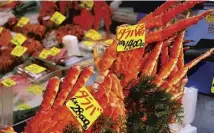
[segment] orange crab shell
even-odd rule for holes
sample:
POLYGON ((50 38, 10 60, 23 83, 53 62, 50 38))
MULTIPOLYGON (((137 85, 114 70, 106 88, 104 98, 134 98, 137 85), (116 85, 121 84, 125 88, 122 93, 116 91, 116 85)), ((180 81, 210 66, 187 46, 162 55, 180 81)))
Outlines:
POLYGON ((2 32, 0 34, 0 46, 8 46, 12 38, 12 36, 9 30, 8 30, 4 28, 3 28, 2 32))

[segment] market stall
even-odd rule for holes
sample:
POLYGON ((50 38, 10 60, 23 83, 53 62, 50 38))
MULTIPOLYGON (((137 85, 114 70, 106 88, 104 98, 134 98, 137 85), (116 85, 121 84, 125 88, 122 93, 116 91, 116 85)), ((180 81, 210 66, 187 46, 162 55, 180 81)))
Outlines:
MULTIPOLYGON (((112 29, 112 19, 119 19, 121 14, 118 4, 102 1, 34 1, 27 2, 21 1, 0 2, 0 16, 2 17, 0 31, 0 129, 2 133, 13 133, 17 132, 32 133, 110 133, 166 133, 170 132, 187 133, 197 133, 197 127, 191 126, 195 116, 198 90, 188 83, 188 72, 203 60, 211 57, 214 51, 213 45, 192 58, 187 58, 188 52, 195 49, 189 45, 195 40, 191 38, 192 25, 196 26, 206 20, 212 21, 212 15, 213 9, 207 9, 196 13, 190 9, 205 2, 203 1, 172 1, 162 2, 151 13, 147 13, 140 17, 135 13, 130 16, 139 22, 128 21, 112 29)), ((128 14, 130 9, 123 10, 128 14)))

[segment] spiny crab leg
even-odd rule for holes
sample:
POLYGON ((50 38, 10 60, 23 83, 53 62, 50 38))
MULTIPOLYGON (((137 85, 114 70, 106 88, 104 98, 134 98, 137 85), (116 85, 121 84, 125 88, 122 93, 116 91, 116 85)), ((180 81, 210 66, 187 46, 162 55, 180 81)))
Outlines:
POLYGON ((168 26, 160 30, 156 31, 146 34, 146 38, 145 42, 148 43, 159 42, 164 40, 168 38, 178 32, 185 29, 186 28, 192 25, 197 23, 198 21, 202 19, 206 16, 213 12, 213 9, 209 9, 211 10, 208 10, 201 14, 197 16, 191 17, 180 21, 174 24, 168 26))
POLYGON ((56 99, 54 103, 53 107, 58 107, 59 105, 63 105, 67 97, 72 89, 78 78, 81 71, 80 70, 80 66, 76 66, 74 67, 73 67, 69 70, 67 75, 63 80, 62 84, 61 84, 60 88, 62 88, 59 93, 59 94, 56 99))
POLYGON ((146 30, 147 29, 153 28, 166 25, 168 22, 178 14, 183 12, 195 6, 195 5, 200 3, 204 1, 192 1, 190 2, 186 2, 182 3, 175 7, 171 9, 162 15, 156 16, 151 19, 149 19, 145 22, 144 22, 146 26, 146 30))
POLYGON ((77 81, 74 87, 68 96, 66 100, 66 102, 70 100, 80 88, 84 87, 87 82, 92 75, 94 74, 93 67, 85 67, 81 73, 80 76, 77 81))
POLYGON ((181 34, 180 32, 180 35, 179 35, 174 43, 173 48, 171 54, 172 52, 172 54, 169 60, 163 68, 164 69, 161 69, 159 74, 157 75, 153 81, 153 83, 157 85, 159 87, 170 74, 176 65, 177 63, 181 48, 183 46, 182 43, 184 36, 184 32, 185 34, 184 30, 181 34))
POLYGON ((142 75, 146 75, 150 76, 152 73, 154 69, 156 63, 158 59, 161 52, 162 46, 163 46, 163 42, 159 42, 158 45, 157 43, 154 49, 151 53, 148 61, 147 61, 145 66, 142 70, 142 75))
POLYGON ((173 87, 175 85, 179 82, 180 82, 183 77, 185 76, 188 71, 189 70, 199 62, 204 59, 211 55, 214 51, 214 48, 213 48, 209 50, 192 61, 186 64, 183 69, 178 70, 174 76, 174 77, 165 82, 161 87, 163 88, 167 88, 167 91, 170 91, 173 87))
POLYGON ((150 19, 154 18, 153 17, 161 14, 167 9, 171 6, 177 2, 175 1, 167 1, 164 3, 153 12, 150 13, 144 17, 139 21, 139 23, 143 23, 149 20, 150 19))

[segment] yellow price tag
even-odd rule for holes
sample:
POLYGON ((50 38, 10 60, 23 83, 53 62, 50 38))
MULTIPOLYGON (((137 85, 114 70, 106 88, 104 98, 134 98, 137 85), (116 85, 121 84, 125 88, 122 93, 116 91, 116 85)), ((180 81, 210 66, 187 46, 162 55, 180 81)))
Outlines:
POLYGON ((117 45, 117 50, 118 52, 123 51, 131 50, 133 49, 142 48, 144 46, 145 40, 145 25, 143 24, 136 24, 138 25, 128 26, 121 26, 117 28, 117 38, 119 41, 117 45))
POLYGON ((43 49, 41 53, 39 55, 40 58, 45 59, 50 55, 50 51, 46 49, 43 49))
POLYGON ((103 42, 109 45, 110 45, 114 42, 113 41, 112 39, 109 39, 103 42))
POLYGON ((22 46, 17 45, 11 52, 11 55, 19 57, 23 55, 27 50, 27 48, 22 46))
POLYGON ((17 33, 13 38, 11 41, 11 43, 15 44, 16 45, 22 45, 25 41, 27 38, 23 35, 19 33, 17 33))
POLYGON ((86 33, 85 37, 86 37, 93 40, 98 41, 96 40, 101 40, 102 39, 102 35, 98 32, 92 29, 91 29, 86 33))
POLYGON ((52 15, 51 20, 52 21, 58 25, 60 25, 66 18, 64 15, 57 11, 52 15))
POLYGON ((26 70, 35 74, 38 74, 46 70, 47 69, 43 67, 36 64, 32 64, 30 65, 25 67, 25 71, 26 70))
POLYGON ((93 8, 94 2, 92 0, 88 0, 86 1, 81 1, 80 6, 82 8, 87 8, 91 10, 93 8))
POLYGON ((213 77, 211 89, 211 93, 213 93, 214 95, 214 75, 213 77))
POLYGON ((32 108, 32 107, 26 104, 20 104, 19 106, 18 104, 18 109, 21 110, 27 110, 32 108))
POLYGON ((209 23, 214 23, 214 14, 210 14, 206 16, 206 22, 209 23))
POLYGON ((89 41, 83 41, 82 43, 87 46, 91 47, 91 46, 95 45, 95 42, 89 41))
POLYGON ((60 52, 60 49, 55 47, 54 47, 50 49, 50 55, 55 56, 60 52))
POLYGON ((72 98, 72 99, 67 102, 66 105, 68 108, 77 119, 79 123, 80 123, 83 128, 83 129, 87 130, 95 121, 98 117, 102 114, 103 110, 101 106, 99 104, 95 99, 85 87, 82 87, 72 98))
POLYGON ((43 90, 41 86, 37 85, 34 85, 30 87, 27 89, 28 92, 36 95, 42 95, 43 94, 43 90))
POLYGON ((30 19, 25 17, 20 17, 22 18, 18 21, 17 25, 18 27, 22 27, 27 24, 29 23, 30 19))
POLYGON ((3 27, 0 27, 0 34, 3 30, 3 27))
POLYGON ((1 81, 1 83, 6 87, 10 87, 16 85, 16 82, 13 80, 9 78, 7 78, 1 81))

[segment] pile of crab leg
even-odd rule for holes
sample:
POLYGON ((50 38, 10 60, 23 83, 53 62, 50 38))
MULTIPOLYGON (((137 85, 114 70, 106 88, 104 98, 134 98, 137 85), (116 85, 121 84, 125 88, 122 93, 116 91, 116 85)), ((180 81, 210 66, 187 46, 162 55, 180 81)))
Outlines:
MULTIPOLYGON (((79 123, 76 118, 71 112, 65 105, 67 101, 71 99, 78 90, 86 85, 86 83, 89 79, 94 73, 93 68, 91 67, 86 67, 81 70, 80 66, 71 67, 66 76, 61 83, 59 77, 54 77, 50 79, 45 92, 43 101, 42 102, 41 107, 37 114, 28 122, 25 128, 25 133, 48 133, 52 132, 57 133, 62 133, 65 127, 71 123, 81 130, 82 129, 79 123)), ((124 95, 123 97, 122 87, 119 80, 116 75, 112 74, 108 74, 98 88, 98 91, 95 91, 89 87, 87 88, 98 102, 101 106, 103 110, 103 115, 113 118, 116 121, 118 117, 123 117, 125 121, 125 109, 123 101, 124 95)), ((90 133, 100 133, 98 128, 95 132, 91 127, 85 132, 90 133)), ((115 127, 115 130, 118 130, 119 126, 121 126, 119 122, 115 127)))
POLYGON ((179 96, 176 96, 176 100, 181 99, 183 93, 183 89, 179 89, 186 84, 187 80, 186 75, 187 71, 203 59, 211 55, 214 49, 211 49, 202 55, 195 59, 192 63, 184 65, 184 49, 183 44, 185 32, 185 29, 194 24, 205 17, 210 14, 213 10, 208 10, 199 15, 191 17, 187 17, 179 21, 172 23, 171 20, 177 15, 186 11, 198 4, 204 1, 187 1, 182 3, 174 1, 167 1, 153 12, 149 14, 140 20, 139 23, 144 23, 146 28, 145 44, 143 48, 120 52, 117 52, 117 44, 119 40, 115 40, 107 49, 103 54, 104 55, 99 56, 98 49, 95 48, 94 53, 94 57, 95 63, 100 75, 105 75, 110 72, 116 74, 121 81, 121 84, 125 89, 129 83, 135 79, 144 76, 153 76, 154 78, 153 83, 162 88, 173 94, 179 93, 179 96))

